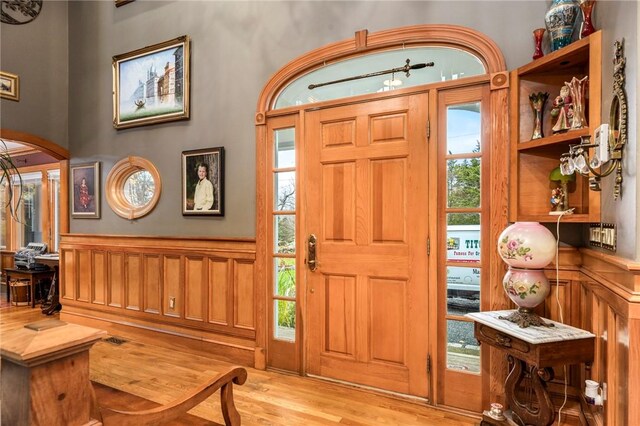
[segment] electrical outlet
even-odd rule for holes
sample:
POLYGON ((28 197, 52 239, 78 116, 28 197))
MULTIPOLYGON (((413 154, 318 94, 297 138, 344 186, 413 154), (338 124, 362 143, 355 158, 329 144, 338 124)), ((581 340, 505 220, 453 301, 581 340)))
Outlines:
POLYGON ((172 309, 176 308, 175 307, 175 297, 170 297, 169 300, 169 307, 172 309))

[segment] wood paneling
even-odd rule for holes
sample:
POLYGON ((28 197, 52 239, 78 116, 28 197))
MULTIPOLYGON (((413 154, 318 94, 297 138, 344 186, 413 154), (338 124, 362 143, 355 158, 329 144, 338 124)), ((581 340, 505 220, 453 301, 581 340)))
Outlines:
POLYGON ((79 266, 77 276, 78 277, 76 299, 80 301, 89 302, 92 286, 92 255, 90 251, 86 250, 79 250, 77 253, 77 261, 79 266))
POLYGON ((109 306, 119 307, 123 307, 124 289, 125 276, 124 269, 124 254, 120 252, 112 252, 110 250, 108 255, 109 261, 109 277, 107 293, 107 298, 109 306))
POLYGON ((405 309, 407 305, 406 296, 406 281, 385 279, 369 279, 369 288, 371 305, 369 310, 371 329, 371 356, 373 360, 405 365, 405 355, 406 345, 404 339, 406 332, 406 314, 405 309))
POLYGON ((161 301, 162 289, 161 285, 162 281, 161 275, 162 267, 162 259, 160 255, 144 255, 143 258, 144 265, 143 266, 144 279, 143 290, 144 295, 143 298, 144 304, 143 306, 144 312, 155 314, 159 314, 161 309, 161 301))
POLYGON ((126 270, 126 281, 125 285, 126 293, 126 309, 133 310, 139 311, 141 309, 142 277, 142 268, 141 256, 138 254, 131 254, 127 253, 125 258, 126 270))
POLYGON ((356 296, 356 281, 355 277, 334 275, 325 275, 325 302, 323 334, 324 348, 324 352, 333 353, 355 358, 355 316, 356 308, 355 304, 356 296))
POLYGON ((206 284, 206 279, 207 269, 204 257, 185 257, 185 318, 197 321, 204 321, 204 315, 206 308, 206 304, 208 292, 208 287, 206 284))
POLYGON ((92 303, 100 305, 104 305, 106 300, 106 294, 108 275, 107 276, 108 266, 107 260, 109 256, 103 251, 95 251, 92 253, 93 257, 93 284, 92 303))
POLYGON ((255 326, 254 299, 255 294, 254 287, 254 262, 249 262, 242 260, 233 260, 234 274, 234 309, 235 319, 234 326, 253 330, 255 326))
POLYGON ((349 145, 355 146, 355 120, 346 120, 332 123, 325 123, 322 127, 322 142, 324 147, 333 147, 349 145))
POLYGON ((330 212, 324 214, 324 227, 327 240, 339 242, 354 242, 355 234, 355 204, 356 196, 355 192, 356 172, 356 167, 355 162, 346 162, 342 163, 327 165, 323 170, 323 190, 324 197, 323 202, 324 208, 324 212, 330 212))
POLYGON ((405 221, 400 219, 406 216, 406 191, 407 185, 406 178, 407 174, 406 169, 407 162, 403 159, 391 159, 371 161, 371 181, 370 186, 372 190, 371 199, 372 205, 370 210, 373 215, 371 223, 372 229, 370 233, 375 243, 406 243, 405 221))
POLYGON ((209 322, 221 325, 228 325, 227 319, 233 314, 233 302, 228 300, 232 292, 228 292, 229 263, 223 259, 209 259, 209 274, 208 278, 209 286, 209 295, 208 302, 209 322))
POLYGON ((182 263, 182 257, 174 255, 165 255, 163 265, 164 266, 163 273, 163 306, 162 310, 164 315, 174 317, 182 317, 181 313, 183 306, 183 281, 182 276, 183 272, 182 263))
POLYGON ((61 238, 61 286, 65 315, 90 324, 125 324, 141 335, 160 333, 157 340, 180 344, 195 350, 208 350, 218 354, 231 354, 244 364, 253 364, 254 357, 256 318, 255 263, 255 242, 245 239, 216 239, 198 238, 188 239, 67 234, 61 238))

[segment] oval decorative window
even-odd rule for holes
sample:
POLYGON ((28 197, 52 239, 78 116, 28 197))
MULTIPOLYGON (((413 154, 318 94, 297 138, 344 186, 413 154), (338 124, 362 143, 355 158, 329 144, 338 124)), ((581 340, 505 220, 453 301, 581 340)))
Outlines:
POLYGON ((141 157, 131 156, 121 160, 113 166, 107 177, 106 184, 106 198, 109 205, 116 214, 127 219, 136 219, 142 217, 151 212, 159 200, 161 191, 161 178, 153 163, 141 157))

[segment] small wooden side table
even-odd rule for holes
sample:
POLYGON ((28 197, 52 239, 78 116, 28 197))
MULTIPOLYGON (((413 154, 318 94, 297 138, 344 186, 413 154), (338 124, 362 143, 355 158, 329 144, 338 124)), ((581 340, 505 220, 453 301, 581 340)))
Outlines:
MULTIPOLYGON (((553 323, 554 327, 535 327, 521 328, 510 321, 499 319, 500 316, 508 316, 513 310, 493 311, 466 314, 475 321, 474 331, 476 340, 504 351, 512 367, 505 384, 505 392, 506 400, 513 414, 526 424, 543 425, 551 425, 555 417, 555 411, 545 383, 553 379, 553 366, 567 365, 593 361, 595 344, 595 335, 587 331, 545 319, 545 322, 553 323), (530 382, 537 401, 521 401, 516 390, 524 382, 530 382)), ((504 424, 489 418, 483 420, 483 424, 504 424)))
POLYGON ((1 423, 8 425, 78 426, 88 424, 91 420, 92 389, 89 379, 89 350, 94 343, 106 335, 105 331, 51 319, 29 324, 23 328, 4 332, 0 344, 2 382, 1 387, 1 423))

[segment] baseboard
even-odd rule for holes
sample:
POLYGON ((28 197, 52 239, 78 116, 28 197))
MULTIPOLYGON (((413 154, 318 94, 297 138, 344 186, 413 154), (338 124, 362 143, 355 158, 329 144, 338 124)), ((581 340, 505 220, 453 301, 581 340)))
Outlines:
POLYGON ((64 306, 60 314, 60 319, 68 322, 101 329, 107 331, 109 335, 121 337, 147 344, 213 358, 243 366, 254 367, 256 349, 252 341, 243 342, 238 339, 230 339, 226 336, 222 336, 206 332, 177 327, 165 328, 157 324, 149 323, 133 319, 111 318, 105 317, 104 313, 100 313, 100 317, 93 315, 90 310, 84 310, 73 307, 64 306))

